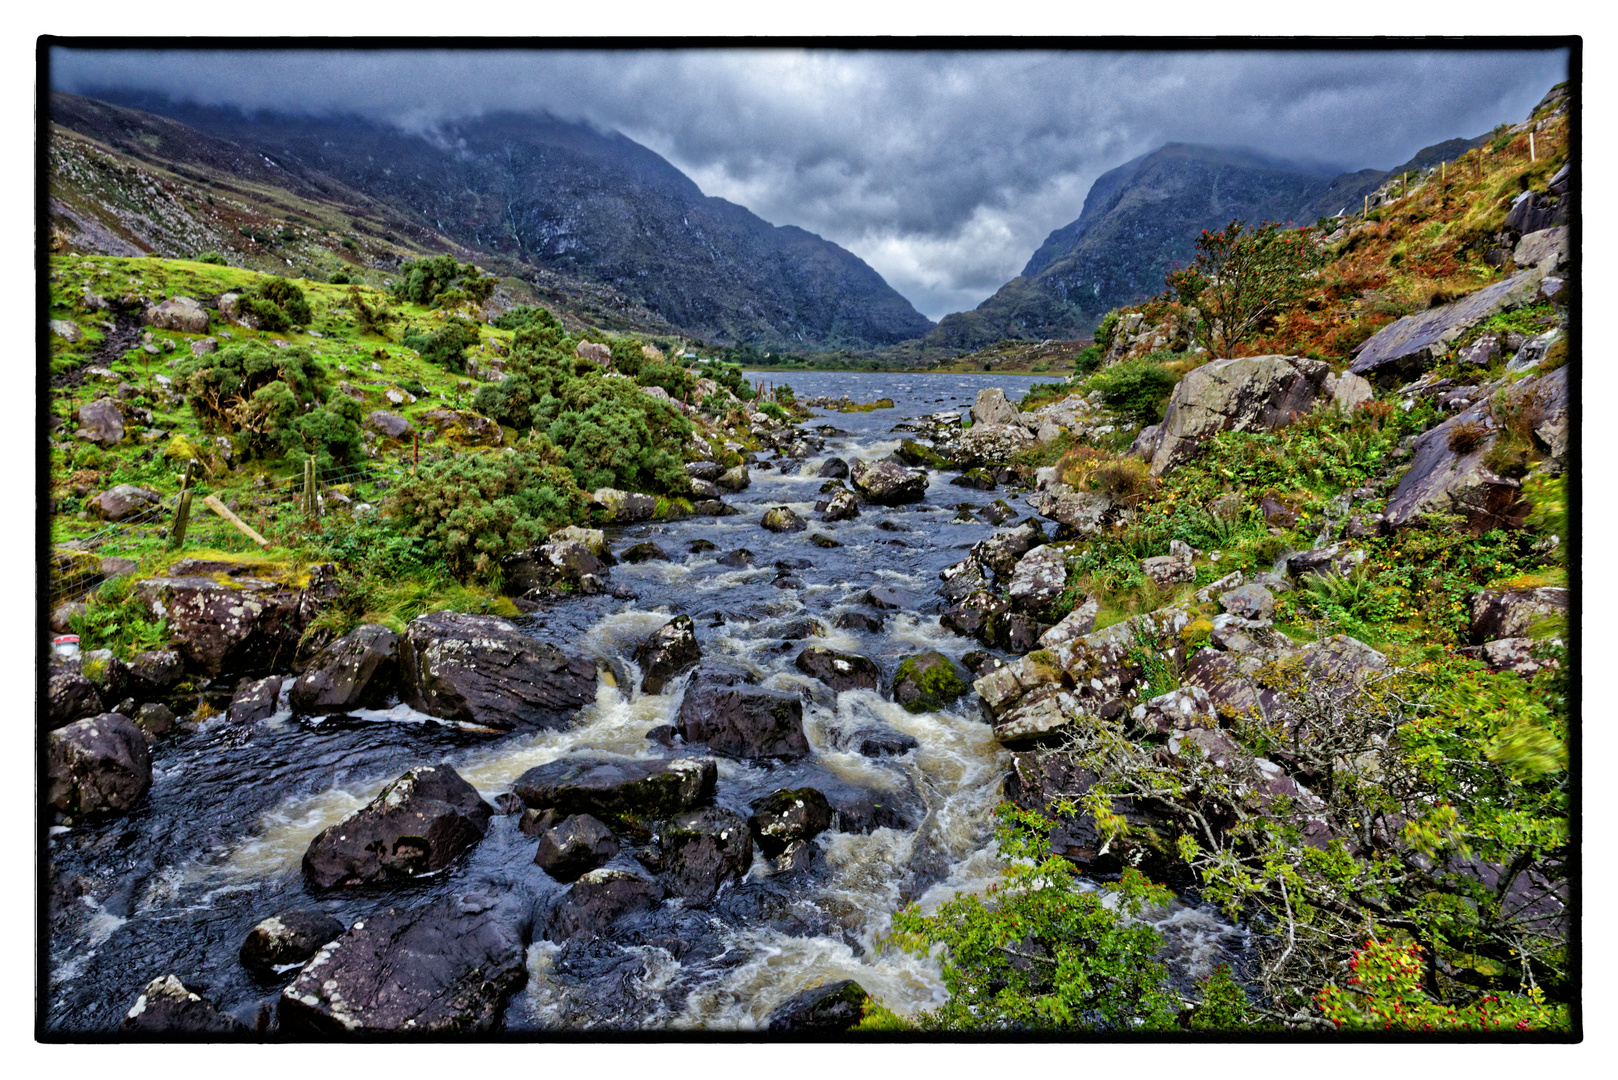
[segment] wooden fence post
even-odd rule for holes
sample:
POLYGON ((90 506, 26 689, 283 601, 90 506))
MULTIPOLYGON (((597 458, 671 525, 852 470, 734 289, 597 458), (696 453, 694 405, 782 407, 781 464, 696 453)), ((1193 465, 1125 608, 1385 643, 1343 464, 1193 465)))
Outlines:
POLYGON ((215 495, 209 495, 202 500, 205 505, 246 535, 261 547, 269 547, 269 542, 234 513, 227 508, 215 495))
POLYGON ((182 476, 180 493, 168 546, 170 550, 177 550, 183 545, 188 523, 192 498, 190 483, 192 465, 188 464, 182 476))

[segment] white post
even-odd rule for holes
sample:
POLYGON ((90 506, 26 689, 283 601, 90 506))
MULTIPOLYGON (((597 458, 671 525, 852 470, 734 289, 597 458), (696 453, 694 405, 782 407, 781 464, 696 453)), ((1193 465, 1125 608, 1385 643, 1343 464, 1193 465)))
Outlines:
POLYGON ((1535 146, 1534 134, 1531 130, 1530 135, 1530 150, 1531 162, 1537 161, 1535 146))

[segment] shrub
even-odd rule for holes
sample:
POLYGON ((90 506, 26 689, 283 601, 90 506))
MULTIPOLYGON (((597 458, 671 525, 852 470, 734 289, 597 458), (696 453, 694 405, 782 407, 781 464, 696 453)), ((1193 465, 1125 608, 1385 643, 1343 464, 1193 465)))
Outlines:
POLYGON ((1337 1027, 1351 1030, 1456 1031, 1502 1031, 1567 1030, 1571 1024, 1567 1006, 1548 1005, 1539 987, 1528 987, 1526 993, 1488 994, 1459 1006, 1442 1004, 1428 996, 1422 985, 1425 972, 1421 946, 1371 938, 1350 958, 1346 990, 1330 984, 1315 997, 1321 1013, 1337 1027))
POLYGON ((588 491, 605 486, 657 493, 684 489, 687 480, 680 451, 692 436, 692 424, 678 410, 652 399, 624 380, 595 377, 570 380, 561 387, 560 396, 543 399, 532 411, 536 428, 543 422, 548 440, 561 450, 579 485, 588 491))
POLYGON ((1074 359, 1074 377, 1085 375, 1095 371, 1099 367, 1103 354, 1103 348, 1097 344, 1092 344, 1082 349, 1074 359))
POLYGON ((614 338, 608 342, 614 370, 632 378, 638 377, 644 365, 649 359, 643 351, 641 343, 637 339, 629 338, 614 338))
POLYGON ((660 386, 674 399, 681 400, 695 389, 695 379, 683 368, 665 361, 646 358, 642 358, 636 380, 642 386, 660 386))
POLYGON ((548 329, 560 332, 563 324, 548 310, 540 306, 518 305, 507 310, 492 320, 491 325, 504 330, 515 331, 527 328, 548 329))
POLYGON ((332 272, 328 279, 329 284, 350 284, 354 280, 346 270, 339 269, 332 272))
POLYGON ((1314 277, 1326 258, 1306 230, 1289 231, 1277 223, 1263 222, 1251 229, 1245 221, 1233 220, 1220 232, 1204 230, 1196 242, 1196 255, 1189 266, 1171 271, 1164 280, 1185 305, 1199 309, 1199 324, 1212 350, 1220 357, 1232 356, 1237 345, 1315 289, 1314 277))
POLYGON ((417 351, 423 359, 456 374, 465 373, 465 350, 478 342, 478 332, 466 320, 457 317, 446 320, 437 330, 430 333, 419 332, 407 333, 402 343, 417 351))
POLYGON ((449 254, 407 261, 400 269, 400 275, 390 287, 390 291, 401 300, 427 306, 449 307, 461 303, 481 303, 489 298, 498 284, 498 278, 483 275, 473 263, 460 264, 449 254))
POLYGON ((211 250, 200 254, 195 257, 194 261, 216 265, 226 265, 226 260, 221 256, 219 252, 211 250))
POLYGON ((276 429, 275 434, 288 460, 296 465, 301 465, 306 457, 314 456, 318 470, 329 475, 338 468, 364 460, 364 445, 359 424, 363 410, 356 400, 338 391, 332 391, 324 405, 297 416, 276 429))
POLYGON ((465 455, 428 465, 399 483, 389 499, 388 510, 407 535, 426 542, 436 549, 457 579, 496 577, 500 558, 538 542, 553 529, 585 518, 586 501, 569 472, 557 463, 555 450, 541 440, 507 452, 465 455))
POLYGON ((302 288, 286 278, 271 277, 264 279, 238 299, 237 306, 241 313, 255 318, 259 329, 271 332, 285 331, 293 326, 306 326, 314 318, 302 288))
POLYGON ((356 286, 351 286, 348 292, 348 306, 363 330, 375 333, 381 333, 389 323, 397 319, 397 313, 383 302, 373 304, 367 301, 365 294, 356 286))
POLYGON ((758 407, 760 412, 769 417, 782 423, 790 422, 791 417, 787 410, 775 401, 764 401, 758 407))
POLYGON ((324 391, 324 367, 303 347, 275 349, 253 342, 228 346, 212 354, 182 358, 176 369, 175 384, 185 395, 204 432, 240 431, 249 420, 258 421, 275 402, 264 398, 257 407, 252 402, 273 385, 280 385, 293 409, 318 399, 324 391))
POLYGON ((499 384, 485 384, 478 389, 472 400, 473 409, 495 420, 502 425, 521 430, 529 429, 533 423, 532 410, 536 399, 532 384, 525 376, 507 376, 499 384))
POLYGON ((1178 381, 1178 376, 1160 364, 1149 360, 1138 360, 1115 365, 1092 376, 1087 385, 1092 390, 1100 390, 1104 402, 1136 422, 1143 424, 1153 422, 1161 416, 1170 394, 1178 381))

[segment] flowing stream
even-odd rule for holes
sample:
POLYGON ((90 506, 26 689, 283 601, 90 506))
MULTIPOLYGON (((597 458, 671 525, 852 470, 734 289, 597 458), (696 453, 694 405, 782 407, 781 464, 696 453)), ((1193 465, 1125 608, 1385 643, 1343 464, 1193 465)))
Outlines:
MULTIPOLYGON (((615 673, 569 730, 490 737, 453 730, 405 707, 313 722, 282 711, 246 732, 219 721, 155 749, 152 792, 134 813, 111 824, 54 832, 49 851, 59 875, 77 875, 89 888, 53 925, 45 999, 48 1027, 63 1032, 112 1030, 147 980, 169 972, 251 1026, 272 1006, 280 985, 256 982, 236 953, 254 923, 289 907, 320 908, 347 924, 387 906, 416 906, 471 889, 528 895, 538 907, 564 889, 532 863, 536 841, 518 831, 516 815, 493 818, 486 838, 445 873, 402 889, 324 894, 305 886, 299 862, 314 834, 370 800, 383 785, 411 766, 448 761, 492 803, 525 769, 569 755, 655 758, 666 753, 645 733, 674 719, 686 679, 675 680, 662 695, 642 695, 632 657, 639 642, 677 613, 693 615, 704 655, 749 666, 770 686, 803 691, 810 758, 786 765, 719 760, 718 803, 747 815, 750 801, 783 786, 864 788, 893 825, 864 833, 826 832, 809 869, 775 877, 764 859, 708 909, 674 913, 666 937, 531 945, 528 986, 514 996, 503 1018, 507 1030, 661 1028, 749 1029, 800 990, 849 977, 902 1013, 943 1001, 935 962, 877 946, 895 908, 914 901, 929 909, 960 890, 982 890, 1000 871, 990 831, 1008 761, 971 695, 944 711, 913 715, 872 691, 832 692, 792 667, 810 617, 824 625, 818 644, 872 657, 889 677, 902 656, 934 648, 955 658, 978 645, 939 628, 938 573, 993 531, 986 523, 956 521, 956 504, 1008 499, 1021 516, 1028 512, 1019 495, 951 486, 951 473, 933 473, 925 503, 889 509, 869 505, 855 520, 823 525, 813 510, 826 457, 881 459, 905 436, 890 429, 904 417, 969 407, 979 389, 998 385, 1015 401, 1037 377, 809 373, 787 377, 799 396, 893 397, 898 408, 818 417, 804 427, 835 426, 823 452, 785 470, 753 468, 751 488, 729 498, 740 514, 609 530, 613 551, 654 539, 673 560, 613 567, 613 582, 635 590, 637 600, 583 596, 516 621, 537 637, 596 657, 615 673), (897 588, 914 600, 874 634, 833 628, 873 584, 897 588), (873 760, 838 748, 839 735, 878 721, 916 738, 917 750, 873 760), (787 504, 812 522, 810 532, 772 534, 758 525, 765 509, 787 504), (717 557, 744 546, 755 554, 753 568, 727 568, 717 557), (779 559, 813 564, 790 571, 801 587, 777 587, 779 559), (807 542, 818 531, 843 545, 823 550, 807 542), (699 538, 718 550, 689 552, 699 538)), ((1150 916, 1167 937, 1166 956, 1181 984, 1244 949, 1245 935, 1202 904, 1177 903, 1150 916)))

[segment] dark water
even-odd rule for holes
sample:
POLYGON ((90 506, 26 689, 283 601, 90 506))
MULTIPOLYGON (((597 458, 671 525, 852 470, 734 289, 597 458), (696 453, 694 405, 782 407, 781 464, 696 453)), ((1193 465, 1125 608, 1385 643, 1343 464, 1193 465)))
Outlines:
MULTIPOLYGON (((1007 761, 970 695, 953 709, 913 716, 872 691, 835 694, 792 668, 809 616, 825 625, 820 645, 870 656, 890 676, 900 657, 933 648, 956 657, 976 645, 938 627, 937 575, 993 530, 981 523, 956 523, 956 503, 980 506, 1003 496, 1025 514, 1020 496, 952 487, 949 473, 934 473, 925 503, 891 509, 869 506, 853 521, 823 524, 812 513, 825 457, 880 459, 905 436, 890 431, 904 417, 968 406, 982 387, 1001 385, 1014 400, 1038 377, 810 373, 788 377, 799 396, 893 397, 898 408, 816 418, 849 433, 827 437, 824 451, 785 471, 754 469, 752 487, 729 500, 742 512, 734 517, 636 525, 609 533, 614 551, 649 538, 665 548, 673 561, 616 566, 612 579, 637 591, 638 599, 579 598, 521 621, 535 636, 593 656, 614 672, 571 730, 492 737, 450 730, 404 707, 311 725, 282 712, 246 732, 220 724, 155 750, 153 790, 137 812, 110 825, 59 832, 49 845, 57 870, 82 877, 90 891, 57 920, 51 939, 47 1023, 59 1031, 110 1030, 149 979, 169 972, 251 1025, 282 985, 256 983, 235 958, 243 938, 258 920, 291 907, 318 907, 348 923, 387 906, 423 904, 474 888, 517 898, 539 910, 563 888, 531 863, 536 842, 517 831, 515 817, 495 818, 484 841, 445 874, 405 889, 331 895, 311 891, 300 876, 300 857, 316 832, 369 801, 382 785, 413 765, 448 761, 492 802, 526 768, 569 755, 653 758, 667 754, 644 734, 673 718, 685 680, 660 695, 640 695, 632 655, 640 641, 675 614, 693 614, 704 654, 753 668, 771 686, 803 691, 811 758, 789 766, 720 761, 717 802, 746 814, 751 800, 784 785, 866 790, 900 826, 821 834, 810 868, 774 876, 763 860, 709 909, 685 910, 675 901, 611 943, 536 943, 528 949, 531 979, 506 1010, 506 1028, 752 1028, 794 992, 849 977, 900 1011, 935 1006, 943 995, 932 962, 875 948, 893 908, 915 900, 930 908, 961 889, 982 889, 1000 870, 989 835, 1007 761), (874 635, 831 628, 873 584, 900 589, 915 600, 874 635), (838 749, 838 736, 877 721, 917 738, 920 748, 896 758, 870 759, 838 749), (812 522, 810 532, 773 534, 758 527, 765 509, 787 504, 812 522), (806 559, 798 588, 777 588, 776 560, 806 559), (754 569, 721 567, 715 557, 742 546, 755 553, 754 569), (844 545, 824 550, 807 542, 816 531, 844 545), (696 539, 710 540, 719 550, 689 555, 696 539)), ((1189 978, 1241 944, 1242 934, 1202 909, 1178 904, 1154 915, 1178 976, 1189 978)))

